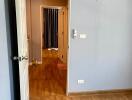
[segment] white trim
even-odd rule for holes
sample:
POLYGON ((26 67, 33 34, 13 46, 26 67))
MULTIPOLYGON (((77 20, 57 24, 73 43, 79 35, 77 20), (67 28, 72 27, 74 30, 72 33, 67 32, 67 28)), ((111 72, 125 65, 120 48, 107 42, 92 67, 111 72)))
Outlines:
POLYGON ((68 0, 68 34, 67 32, 68 36, 68 44, 67 57, 67 80, 66 93, 67 97, 69 93, 69 76, 70 62, 70 50, 69 52, 70 48, 70 36, 71 38, 70 32, 71 34, 70 29, 70 24, 71 20, 70 22, 71 18, 70 20, 71 10, 71 0, 68 0))

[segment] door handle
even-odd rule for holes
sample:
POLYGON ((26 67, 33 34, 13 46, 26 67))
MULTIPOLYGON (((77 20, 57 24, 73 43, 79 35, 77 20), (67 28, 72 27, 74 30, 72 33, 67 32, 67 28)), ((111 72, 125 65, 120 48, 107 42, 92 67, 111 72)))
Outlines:
POLYGON ((24 58, 23 55, 21 59, 24 60, 28 60, 28 57, 25 56, 24 58))
POLYGON ((14 56, 12 59, 12 60, 17 61, 29 60, 27 59, 29 58, 25 56, 24 58, 24 56, 20 57, 14 56))

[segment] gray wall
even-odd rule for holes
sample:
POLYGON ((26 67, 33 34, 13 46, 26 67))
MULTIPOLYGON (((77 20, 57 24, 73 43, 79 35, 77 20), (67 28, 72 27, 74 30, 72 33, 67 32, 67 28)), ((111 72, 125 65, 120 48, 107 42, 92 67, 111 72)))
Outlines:
POLYGON ((132 88, 132 33, 132 0, 69 0, 71 1, 70 18, 70 38, 69 43, 70 41, 69 59, 68 82, 68 92, 92 91, 101 90, 124 89, 128 89, 132 88), (87 35, 87 39, 71 39, 72 29, 77 29, 78 33, 88 34, 87 35), (84 79, 86 84, 78 85, 77 80, 80 79, 84 79))
POLYGON ((11 74, 11 64, 9 59, 10 53, 10 45, 7 44, 11 44, 7 42, 9 42, 9 29, 8 25, 9 25, 7 21, 8 21, 7 18, 8 14, 7 16, 7 5, 5 5, 5 4, 7 0, 0 0, 0 98, 3 100, 11 100, 12 97, 12 100, 13 100, 12 84, 12 80, 11 80, 12 78, 10 74, 11 74))

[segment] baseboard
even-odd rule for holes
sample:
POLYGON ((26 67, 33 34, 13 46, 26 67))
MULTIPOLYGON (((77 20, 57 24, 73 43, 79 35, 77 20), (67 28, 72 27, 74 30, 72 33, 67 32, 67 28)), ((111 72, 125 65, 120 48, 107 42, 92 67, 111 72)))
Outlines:
POLYGON ((36 64, 42 64, 41 60, 40 62, 36 62, 36 64))
POLYGON ((31 62, 30 61, 29 66, 32 66, 33 64, 37 64, 41 65, 42 64, 41 60, 40 62, 36 61, 35 63, 31 62))
POLYGON ((31 62, 30 61, 29 66, 32 66, 34 64, 31 62))
POLYGON ((97 91, 93 91, 79 92, 70 92, 69 91, 68 96, 72 96, 85 95, 99 95, 112 94, 118 93, 119 94, 123 94, 132 93, 132 89, 117 89, 115 90, 105 90, 97 91))

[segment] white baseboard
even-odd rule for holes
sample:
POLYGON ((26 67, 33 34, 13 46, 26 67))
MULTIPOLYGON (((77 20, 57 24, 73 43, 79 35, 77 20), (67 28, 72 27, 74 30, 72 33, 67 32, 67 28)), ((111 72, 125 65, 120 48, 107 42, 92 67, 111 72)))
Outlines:
MULTIPOLYGON (((40 61, 36 61, 35 65, 36 64, 40 64, 39 65, 43 63, 40 61)), ((31 62, 30 61, 29 66, 32 66, 33 64, 33 62, 31 62)))
POLYGON ((37 64, 42 64, 42 62, 40 61, 38 62, 35 63, 37 64))
POLYGON ((31 62, 30 61, 29 66, 32 66, 34 64, 31 62))

